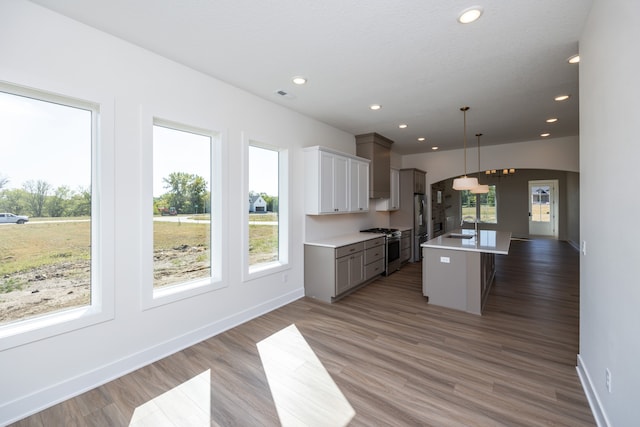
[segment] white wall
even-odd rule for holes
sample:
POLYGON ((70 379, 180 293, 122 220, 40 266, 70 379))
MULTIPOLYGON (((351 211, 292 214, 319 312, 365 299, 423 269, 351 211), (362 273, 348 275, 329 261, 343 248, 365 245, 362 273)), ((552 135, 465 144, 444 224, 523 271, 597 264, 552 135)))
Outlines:
MULTIPOLYGON (((517 143, 498 145, 490 145, 481 147, 481 169, 501 169, 506 167, 520 169, 540 169, 559 170, 579 172, 579 137, 565 137, 561 138, 542 139, 517 143)), ((402 156, 402 168, 417 168, 427 171, 427 187, 431 184, 448 178, 460 176, 464 173, 464 158, 462 149, 402 156)), ((477 149, 467 149, 467 174, 475 173, 478 168, 477 149)))
MULTIPOLYGON (((481 170, 492 169, 515 168, 516 170, 525 169, 532 169, 579 172, 579 137, 570 137, 546 139, 501 145, 486 146, 481 148, 481 170)), ((426 179, 427 183, 427 200, 430 201, 431 184, 462 175, 464 171, 464 157, 462 149, 402 156, 402 168, 417 168, 427 171, 426 179)), ((477 173, 477 150, 467 150, 467 174, 477 173)), ((517 219, 512 223, 510 218, 503 218, 516 231, 515 235, 525 238, 528 234, 528 230, 524 230, 517 219)), ((570 233, 563 226, 561 239, 576 240, 580 237, 570 233)), ((525 211, 516 213, 516 215, 527 215, 525 211)), ((432 235, 431 222, 429 220, 429 231, 432 235)), ((564 173, 560 174, 564 178, 564 173)))
POLYGON ((353 136, 254 96, 168 60, 22 0, 0 1, 0 80, 90 101, 107 100, 102 120, 104 143, 114 146, 115 160, 104 166, 111 177, 105 188, 111 188, 115 202, 108 213, 115 218, 113 233, 104 237, 114 240, 115 318, 103 323, 0 351, 0 425, 23 416, 103 382, 301 296, 303 292, 303 238, 304 234, 303 179, 291 179, 291 234, 290 267, 286 283, 281 273, 246 282, 242 281, 241 213, 246 209, 246 195, 242 190, 242 135, 290 149, 291 177, 303 177, 301 147, 330 143, 334 148, 353 153, 356 145, 353 136), (140 288, 141 242, 138 218, 144 216, 139 203, 141 196, 141 164, 149 159, 141 157, 140 122, 141 111, 163 114, 164 118, 222 131, 225 151, 227 205, 223 207, 223 220, 229 231, 224 247, 228 254, 223 269, 225 288, 196 297, 144 311, 140 310, 140 288), (116 208, 128 214, 116 216, 116 208))
POLYGON ((640 85, 638 81, 640 57, 629 52, 638 52, 640 2, 627 0, 596 0, 580 41, 580 132, 581 136, 580 159, 581 170, 580 179, 580 236, 587 244, 587 253, 581 257, 581 309, 579 370, 595 405, 601 422, 606 419, 611 426, 637 426, 640 419, 640 277, 638 271, 640 252, 635 224, 640 210, 640 200, 636 187, 640 154, 640 136, 637 124, 640 116, 640 85), (608 367, 612 376, 611 394, 605 388, 605 371, 608 367))

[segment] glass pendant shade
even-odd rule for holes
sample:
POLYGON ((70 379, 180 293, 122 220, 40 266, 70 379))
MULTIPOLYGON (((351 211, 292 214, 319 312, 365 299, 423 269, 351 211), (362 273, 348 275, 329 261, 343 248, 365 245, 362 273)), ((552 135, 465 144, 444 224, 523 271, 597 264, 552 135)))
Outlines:
POLYGON ((453 190, 470 190, 478 186, 478 181, 476 177, 469 177, 465 175, 461 177, 454 179, 453 184, 453 190))

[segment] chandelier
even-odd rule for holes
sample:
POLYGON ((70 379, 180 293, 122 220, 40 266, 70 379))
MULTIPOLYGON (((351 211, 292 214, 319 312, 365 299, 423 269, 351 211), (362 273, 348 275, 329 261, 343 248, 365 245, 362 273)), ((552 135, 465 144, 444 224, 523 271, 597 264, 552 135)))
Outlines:
POLYGON ((486 176, 492 178, 498 178, 507 177, 512 175, 516 173, 516 169, 512 168, 506 168, 504 169, 498 169, 486 170, 485 173, 486 176))

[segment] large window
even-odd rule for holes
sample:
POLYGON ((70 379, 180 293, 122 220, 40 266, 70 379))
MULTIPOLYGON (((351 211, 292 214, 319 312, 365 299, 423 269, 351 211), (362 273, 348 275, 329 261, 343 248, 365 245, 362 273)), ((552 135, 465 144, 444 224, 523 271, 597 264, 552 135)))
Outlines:
POLYGON ((174 125, 156 121, 153 127, 153 287, 158 288, 181 284, 211 277, 211 179, 212 137, 174 125))
POLYGON ((260 144, 250 143, 248 149, 248 265, 250 273, 283 265, 287 263, 287 255, 286 198, 283 190, 286 186, 282 178, 286 176, 286 151, 260 144))
POLYGON ((497 223, 497 206, 496 185, 489 185, 489 192, 485 194, 474 194, 467 190, 463 190, 460 192, 461 198, 461 217, 464 222, 474 223, 477 217, 481 223, 497 223))
POLYGON ((98 248, 92 216, 94 185, 92 161, 97 133, 97 107, 91 104, 19 88, 0 86, 0 139, 2 146, 0 163, 0 325, 10 324, 50 314, 99 304, 101 300, 96 283, 95 253, 98 248))

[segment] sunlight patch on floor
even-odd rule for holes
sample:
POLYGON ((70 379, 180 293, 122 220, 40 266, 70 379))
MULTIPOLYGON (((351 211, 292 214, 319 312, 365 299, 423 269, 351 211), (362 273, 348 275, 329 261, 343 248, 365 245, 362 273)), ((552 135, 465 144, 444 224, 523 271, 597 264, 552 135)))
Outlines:
POLYGON ((151 426, 155 427, 164 426, 210 426, 211 398, 210 370, 206 370, 200 374, 136 408, 132 416, 129 426, 134 427, 151 426))
POLYGON ((282 426, 346 426, 356 414, 351 406, 295 325, 290 325, 256 344, 258 349, 280 420, 282 426))

